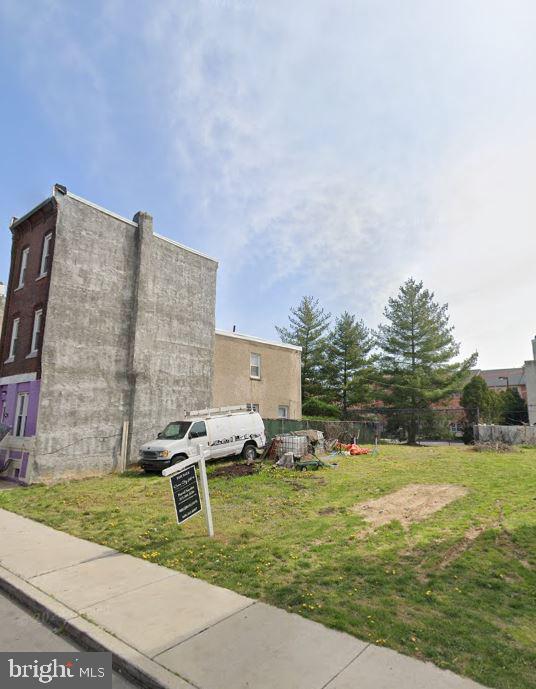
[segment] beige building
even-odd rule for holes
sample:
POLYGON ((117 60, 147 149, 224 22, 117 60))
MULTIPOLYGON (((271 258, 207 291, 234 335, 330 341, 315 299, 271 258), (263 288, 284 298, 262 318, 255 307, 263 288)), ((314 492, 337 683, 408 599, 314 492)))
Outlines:
POLYGON ((301 419, 301 347, 269 341, 236 333, 217 330, 215 338, 213 389, 213 407, 244 404, 257 411, 265 418, 278 418, 301 419))

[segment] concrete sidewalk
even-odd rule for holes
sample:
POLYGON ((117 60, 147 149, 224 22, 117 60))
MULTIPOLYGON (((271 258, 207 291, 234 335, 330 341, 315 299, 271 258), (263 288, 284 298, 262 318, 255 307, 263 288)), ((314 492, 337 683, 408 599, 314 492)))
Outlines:
POLYGON ((0 587, 66 630, 74 638, 89 648, 110 650, 114 655, 114 665, 147 687, 162 687, 178 689, 477 689, 481 685, 434 666, 367 643, 319 624, 177 572, 66 534, 0 509, 0 587))

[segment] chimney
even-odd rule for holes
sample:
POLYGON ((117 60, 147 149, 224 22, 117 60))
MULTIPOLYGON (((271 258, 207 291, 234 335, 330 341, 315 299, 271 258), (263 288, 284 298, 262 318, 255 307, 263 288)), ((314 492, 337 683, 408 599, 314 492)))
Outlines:
POLYGON ((533 361, 536 361, 536 335, 532 341, 533 357, 533 361))

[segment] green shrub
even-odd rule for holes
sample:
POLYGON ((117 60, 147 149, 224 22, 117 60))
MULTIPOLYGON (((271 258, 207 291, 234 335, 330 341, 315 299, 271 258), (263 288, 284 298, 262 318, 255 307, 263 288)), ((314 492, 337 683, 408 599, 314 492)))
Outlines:
POLYGON ((308 416, 319 417, 340 418, 340 411, 337 406, 328 403, 316 397, 311 397, 304 402, 302 406, 302 414, 308 416))

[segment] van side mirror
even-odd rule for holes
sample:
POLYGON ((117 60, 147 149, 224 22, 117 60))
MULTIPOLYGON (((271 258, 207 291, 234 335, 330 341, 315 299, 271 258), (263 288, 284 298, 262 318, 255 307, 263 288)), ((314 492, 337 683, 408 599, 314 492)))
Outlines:
POLYGON ((190 439, 194 438, 194 434, 190 431, 188 434, 188 439, 190 439))
POLYGON ((162 434, 163 436, 162 432, 160 432, 157 434, 157 438, 159 439, 162 438, 162 434))

